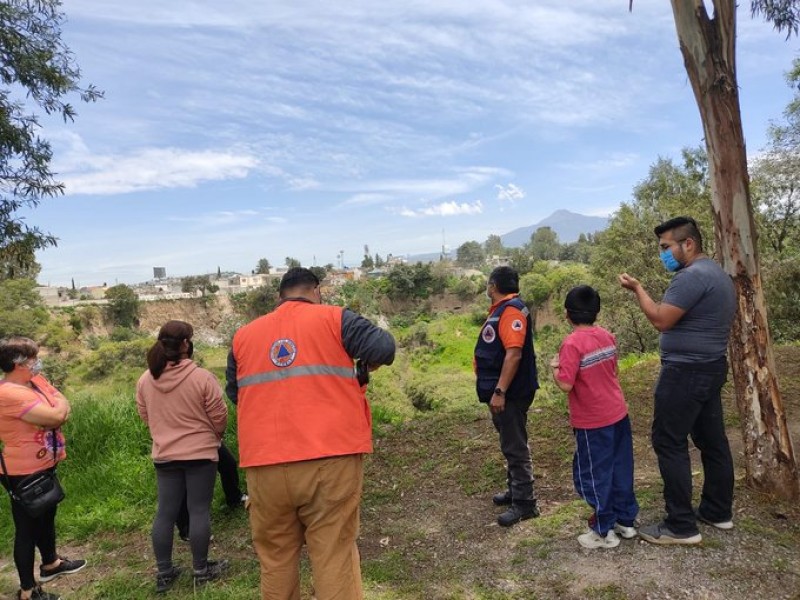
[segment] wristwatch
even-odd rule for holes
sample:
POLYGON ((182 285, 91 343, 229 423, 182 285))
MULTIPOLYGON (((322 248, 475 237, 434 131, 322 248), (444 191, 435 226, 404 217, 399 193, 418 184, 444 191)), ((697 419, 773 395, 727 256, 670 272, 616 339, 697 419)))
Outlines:
POLYGON ((506 392, 499 387, 498 387, 494 389, 494 394, 500 396, 500 397, 504 397, 506 392))

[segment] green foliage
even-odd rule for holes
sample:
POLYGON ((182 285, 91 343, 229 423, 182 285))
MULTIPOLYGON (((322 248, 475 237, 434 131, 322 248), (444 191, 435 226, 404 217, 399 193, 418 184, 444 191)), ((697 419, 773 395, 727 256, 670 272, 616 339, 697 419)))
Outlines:
POLYGON ((757 209, 755 216, 759 229, 759 249, 762 259, 768 260, 800 255, 800 159, 795 151, 776 149, 759 157, 751 170, 751 190, 753 202, 757 209))
POLYGON ((301 267, 301 263, 298 259, 291 257, 287 256, 285 259, 285 264, 288 268, 292 268, 301 267))
POLYGON ((483 286, 478 283, 473 278, 459 278, 456 282, 452 289, 459 299, 465 301, 474 299, 477 294, 482 291, 483 286))
POLYGON ((486 257, 483 246, 478 241, 467 241, 458 247, 456 255, 457 255, 456 262, 459 266, 473 268, 477 268, 484 264, 486 257))
POLYGON ((544 304, 550 296, 552 289, 551 283, 546 276, 538 273, 529 273, 522 276, 519 283, 520 287, 520 296, 527 302, 539 307, 544 304))
POLYGON ((77 341, 77 335, 70 326, 59 319, 50 319, 43 329, 42 333, 41 344, 54 352, 60 352, 64 350, 69 346, 77 341))
POLYGON ((668 159, 659 159, 651 168, 647 178, 635 188, 633 201, 629 204, 623 204, 611 220, 608 228, 597 235, 591 263, 592 285, 598 289, 602 300, 601 320, 616 334, 621 353, 651 351, 657 346, 657 332, 643 314, 629 292, 620 288, 617 276, 624 271, 637 278, 652 297, 659 300, 671 278, 658 259, 657 237, 653 233, 654 227, 674 216, 689 215, 696 219, 704 237, 704 249, 709 255, 714 253, 713 223, 705 153, 698 149, 684 149, 683 164, 678 166, 668 159))
POLYGON ((257 265, 255 271, 256 274, 269 274, 271 267, 269 260, 265 258, 258 259, 257 265))
POLYGON ((0 4, 0 47, 2 51, 2 85, 0 92, 0 179, 3 183, 0 192, 0 278, 26 276, 34 277, 38 271, 34 252, 56 244, 56 238, 36 227, 30 227, 17 214, 20 209, 36 207, 43 198, 63 194, 63 184, 54 180, 50 165, 52 151, 49 142, 39 136, 39 115, 30 111, 37 108, 41 114, 61 116, 67 122, 75 117, 75 109, 63 99, 75 93, 84 101, 92 101, 103 95, 92 86, 79 88, 80 72, 71 53, 61 39, 61 26, 66 17, 60 10, 61 2, 54 0, 8 0, 0 4))
POLYGON ((201 276, 188 276, 181 279, 181 290, 185 293, 190 293, 195 294, 198 290, 204 298, 207 293, 212 294, 216 293, 220 287, 210 281, 210 275, 203 275, 201 276))
POLYGON ((577 263, 561 263, 551 266, 542 260, 534 264, 533 271, 520 277, 520 296, 530 307, 539 308, 545 306, 548 301, 552 301, 552 306, 561 306, 564 297, 569 289, 577 285, 586 283, 589 278, 589 272, 585 265, 577 263))
POLYGON ((71 361, 65 356, 60 354, 48 354, 42 358, 43 366, 43 372, 47 379, 57 388, 62 389, 68 378, 72 367, 71 361))
POLYGON ((581 234, 576 242, 562 244, 559 251, 558 259, 561 261, 569 261, 587 264, 590 262, 592 250, 595 243, 595 238, 593 234, 581 234))
POLYGON ((434 294, 439 294, 443 292, 446 286, 446 276, 440 271, 435 273, 430 264, 418 263, 414 265, 398 265, 393 268, 386 278, 388 282, 386 293, 391 300, 425 299, 434 294))
POLYGON ((133 289, 128 286, 123 284, 119 284, 106 290, 105 296, 108 301, 106 308, 106 313, 108 318, 111 323, 118 326, 130 328, 138 326, 139 320, 140 302, 133 289))
POLYGON ((146 355, 153 342, 150 338, 140 338, 130 341, 110 341, 100 342, 98 348, 84 359, 79 369, 88 381, 97 381, 115 374, 125 373, 137 376, 146 369, 146 355))
POLYGON ((323 281, 327 275, 327 270, 323 267, 317 266, 313 266, 308 269, 321 281, 323 281))
POLYGON ((554 260, 558 258, 560 251, 560 246, 557 234, 549 227, 541 227, 532 234, 527 249, 530 256, 535 260, 554 260))
POLYGON ((800 257, 790 258, 763 264, 764 290, 767 304, 770 329, 773 338, 777 341, 782 342, 800 340, 800 276, 800 257))
POLYGON ((389 284, 388 279, 382 278, 380 279, 364 279, 357 281, 347 281, 335 291, 334 295, 328 298, 327 301, 340 306, 345 306, 360 314, 377 314, 381 312, 380 300, 387 295, 389 284))
POLYGON ((0 281, 0 337, 19 335, 37 339, 50 318, 36 289, 36 282, 29 279, 6 279, 0 281))
POLYGON ((271 279, 268 284, 247 292, 230 296, 235 311, 242 317, 248 321, 273 311, 278 302, 278 291, 280 283, 278 279, 271 279))
POLYGON ((500 236, 495 234, 490 234, 487 238, 483 245, 483 248, 487 257, 498 256, 503 256, 506 250, 503 246, 502 241, 500 236))

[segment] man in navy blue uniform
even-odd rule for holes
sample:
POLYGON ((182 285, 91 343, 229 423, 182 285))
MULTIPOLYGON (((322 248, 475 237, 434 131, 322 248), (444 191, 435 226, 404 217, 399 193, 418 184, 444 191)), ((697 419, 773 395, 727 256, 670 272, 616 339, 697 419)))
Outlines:
POLYGON ((498 518, 498 525, 505 527, 539 515, 535 495, 530 450, 528 445, 527 416, 538 385, 532 326, 529 310, 519 297, 519 275, 513 268, 503 266, 492 270, 487 285, 487 294, 492 302, 487 320, 482 327, 475 349, 474 366, 477 378, 476 387, 479 400, 489 406, 493 423, 499 435, 500 446, 507 463, 507 489, 493 496, 494 505, 509 507, 498 518))

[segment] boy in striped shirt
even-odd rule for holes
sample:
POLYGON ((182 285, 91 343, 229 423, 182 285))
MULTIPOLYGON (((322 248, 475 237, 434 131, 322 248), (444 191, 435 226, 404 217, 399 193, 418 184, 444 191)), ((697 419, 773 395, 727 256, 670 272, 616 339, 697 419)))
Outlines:
POLYGON ((638 505, 633 488, 633 452, 631 426, 625 401, 617 376, 617 353, 615 337, 608 331, 594 324, 600 309, 600 296, 591 286, 581 285, 569 290, 565 301, 566 317, 574 329, 563 341, 558 354, 551 363, 555 383, 563 391, 568 393, 569 416, 577 447, 573 459, 573 478, 576 491, 594 510, 587 532, 577 537, 581 546, 591 549, 617 547, 620 542, 618 535, 627 539, 636 536, 635 519, 638 513, 638 505))

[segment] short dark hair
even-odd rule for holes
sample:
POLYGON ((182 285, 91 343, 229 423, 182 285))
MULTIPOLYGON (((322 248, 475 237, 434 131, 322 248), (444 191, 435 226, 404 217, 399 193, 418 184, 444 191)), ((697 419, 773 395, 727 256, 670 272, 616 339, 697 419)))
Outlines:
POLYGON ((676 239, 685 239, 692 238, 696 243, 699 251, 703 252, 703 240, 697 224, 693 218, 685 216, 679 216, 664 222, 654 228, 654 232, 657 237, 668 231, 674 231, 673 236, 676 239))
POLYGON ((519 276, 516 270, 507 266, 501 266, 494 269, 489 276, 488 283, 495 285, 500 293, 504 294, 519 293, 519 276))
POLYGON ((32 339, 21 336, 13 336, 0 340, 0 368, 3 372, 8 373, 12 372, 16 365, 24 363, 38 355, 38 345, 32 339))
POLYGON ((575 324, 585 324, 590 325, 594 323, 600 310, 601 302, 599 294, 595 289, 587 285, 580 285, 572 288, 567 294, 564 305, 568 316, 571 322, 575 324))
POLYGON ((310 269, 302 267, 292 267, 282 277, 279 288, 279 293, 282 298, 285 291, 300 287, 309 288, 313 288, 320 285, 319 279, 310 269))

